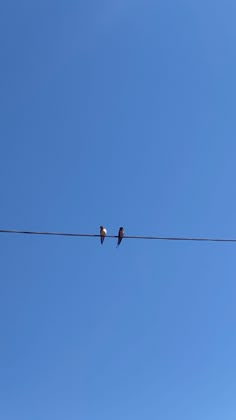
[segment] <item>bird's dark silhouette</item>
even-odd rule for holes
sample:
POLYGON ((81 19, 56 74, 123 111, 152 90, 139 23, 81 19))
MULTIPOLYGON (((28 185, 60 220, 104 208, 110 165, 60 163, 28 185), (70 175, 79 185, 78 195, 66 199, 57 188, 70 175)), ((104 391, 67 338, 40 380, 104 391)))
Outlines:
POLYGON ((117 247, 119 246, 124 236, 124 228, 122 227, 119 228, 118 236, 117 247))

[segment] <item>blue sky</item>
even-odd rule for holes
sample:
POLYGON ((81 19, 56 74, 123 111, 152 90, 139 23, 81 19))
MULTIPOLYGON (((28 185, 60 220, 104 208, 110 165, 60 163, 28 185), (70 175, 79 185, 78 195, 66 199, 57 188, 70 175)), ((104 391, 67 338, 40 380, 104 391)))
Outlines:
MULTIPOLYGON (((100 1, 11 0, 0 4, 0 43, 1 47, 0 112, 1 163, 0 168, 1 203, 1 228, 96 233, 102 223, 114 235, 122 224, 129 235, 159 235, 236 237, 235 162, 236 55, 235 1, 104 0, 100 1)), ((97 239, 13 236, 0 236, 0 418, 7 420, 101 420, 151 419, 173 420, 236 420, 236 376, 235 245, 222 244, 185 243, 125 240, 118 250, 114 240, 107 239, 102 247, 97 239)))

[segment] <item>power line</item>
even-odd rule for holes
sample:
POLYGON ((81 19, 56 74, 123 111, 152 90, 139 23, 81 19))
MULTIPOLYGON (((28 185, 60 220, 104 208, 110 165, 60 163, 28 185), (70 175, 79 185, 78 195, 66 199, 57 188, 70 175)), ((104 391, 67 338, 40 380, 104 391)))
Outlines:
MULTIPOLYGON (((227 238, 217 238, 195 237, 174 237, 152 236, 124 236, 124 239, 134 239, 151 240, 174 241, 186 241, 209 242, 233 243, 236 243, 236 239, 232 238, 233 239, 227 238)), ((77 233, 55 232, 34 231, 12 230, 0 229, 0 233, 5 234, 10 234, 33 235, 55 236, 68 237, 88 237, 92 238, 92 237, 96 238, 100 237, 100 234, 89 234, 77 233)), ((106 235, 106 238, 118 238, 118 235, 106 235)))

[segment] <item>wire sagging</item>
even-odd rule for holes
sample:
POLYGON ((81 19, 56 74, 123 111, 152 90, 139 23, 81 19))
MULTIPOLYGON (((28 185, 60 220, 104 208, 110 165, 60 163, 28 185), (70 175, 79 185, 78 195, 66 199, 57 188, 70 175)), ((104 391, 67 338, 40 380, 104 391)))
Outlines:
MULTIPOLYGON (((148 240, 171 241, 186 241, 209 242, 233 243, 236 243, 236 239, 232 238, 233 239, 227 238, 218 238, 196 237, 174 237, 152 236, 132 236, 128 235, 123 237, 124 239, 143 240, 148 240)), ((0 229, 0 233, 5 234, 10 234, 33 235, 57 236, 66 237, 88 237, 92 238, 92 237, 96 238, 100 237, 100 234, 89 234, 77 233, 55 232, 33 231, 18 230, 0 229)), ((106 238, 118 238, 118 235, 106 235, 106 238)))

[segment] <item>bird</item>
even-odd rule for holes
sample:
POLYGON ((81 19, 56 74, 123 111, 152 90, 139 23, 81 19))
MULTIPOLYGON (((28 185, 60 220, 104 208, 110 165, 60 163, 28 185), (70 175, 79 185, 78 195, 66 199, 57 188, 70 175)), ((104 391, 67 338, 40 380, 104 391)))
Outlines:
POLYGON ((100 226, 100 236, 101 244, 103 244, 106 234, 107 236, 107 231, 105 227, 104 226, 100 226))
POLYGON ((124 229, 125 228, 121 227, 120 226, 118 234, 118 238, 117 247, 119 246, 124 236, 124 229))

